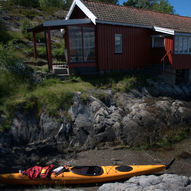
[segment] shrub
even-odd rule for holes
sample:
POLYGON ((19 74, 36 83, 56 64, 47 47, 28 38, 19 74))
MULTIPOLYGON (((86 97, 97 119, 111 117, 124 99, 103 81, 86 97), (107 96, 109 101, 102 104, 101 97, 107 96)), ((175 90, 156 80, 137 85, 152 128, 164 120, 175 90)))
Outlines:
POLYGON ((16 49, 13 44, 10 44, 6 45, 0 45, 0 71, 8 72, 9 73, 20 79, 25 79, 27 80, 32 78, 32 70, 23 63, 23 61, 16 58, 14 53, 16 49))
POLYGON ((37 47, 37 53, 39 58, 43 58, 46 59, 47 57, 46 47, 42 46, 43 47, 37 47))
POLYGON ((32 38, 32 33, 28 33, 27 30, 27 29, 32 27, 32 25, 29 19, 26 18, 22 20, 21 23, 21 33, 25 36, 23 37, 27 38, 31 40, 32 38))
POLYGON ((54 7, 63 8, 64 4, 64 1, 60 0, 39 0, 39 3, 41 8, 54 7))
POLYGON ((64 60, 65 58, 65 53, 64 55, 65 49, 64 41, 62 41, 61 44, 61 46, 57 48, 54 48, 52 51, 52 53, 53 57, 54 57, 60 60, 64 60))
POLYGON ((26 0, 28 1, 24 0, 8 0, 9 3, 13 5, 17 5, 27 7, 35 7, 33 8, 38 7, 39 7, 39 0, 26 0))
MULTIPOLYGON (((2 20, 0 18, 0 42, 6 43, 9 39, 10 41, 10 36, 3 26, 2 20)), ((3 14, 1 12, 0 10, 0 14, 3 14)))

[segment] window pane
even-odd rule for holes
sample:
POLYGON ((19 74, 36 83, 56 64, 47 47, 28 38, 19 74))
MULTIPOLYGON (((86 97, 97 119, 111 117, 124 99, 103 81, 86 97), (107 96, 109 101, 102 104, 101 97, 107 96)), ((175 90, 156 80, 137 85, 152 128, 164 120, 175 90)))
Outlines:
POLYGON ((188 38, 183 38, 183 52, 186 53, 188 52, 188 38))
POLYGON ((69 37, 70 53, 70 61, 73 62, 81 62, 83 61, 82 50, 82 36, 81 27, 71 26, 69 28, 69 37))
POLYGON ((153 43, 154 43, 153 47, 158 48, 163 48, 164 46, 164 38, 162 37, 152 37, 154 38, 153 43))
POLYGON ((122 53, 122 34, 115 34, 115 53, 122 53))
POLYGON ((84 48, 84 61, 87 62, 94 62, 95 60, 95 33, 94 28, 87 27, 83 27, 83 32, 84 48))
POLYGON ((181 37, 179 37, 179 52, 182 53, 183 53, 183 38, 181 37))
POLYGON ((178 53, 178 46, 179 42, 178 44, 179 40, 179 37, 175 37, 175 53, 178 53))
POLYGON ((191 36, 189 39, 189 46, 188 44, 189 53, 191 53, 191 36))

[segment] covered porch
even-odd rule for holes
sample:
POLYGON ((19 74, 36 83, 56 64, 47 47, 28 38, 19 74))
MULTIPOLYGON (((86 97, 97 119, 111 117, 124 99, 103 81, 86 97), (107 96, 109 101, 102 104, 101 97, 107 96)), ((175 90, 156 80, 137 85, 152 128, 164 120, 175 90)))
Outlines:
POLYGON ((95 25, 92 24, 90 19, 84 18, 86 19, 75 19, 63 20, 45 21, 43 24, 27 30, 33 33, 33 45, 34 49, 33 50, 34 58, 36 59, 38 58, 36 34, 42 32, 44 33, 46 50, 47 55, 48 67, 49 71, 55 71, 59 69, 60 71, 64 68, 67 68, 68 73, 75 71, 80 72, 87 72, 92 69, 96 71, 96 58, 95 35, 95 25), (51 35, 51 30, 61 30, 65 43, 65 47, 64 54, 66 62, 62 64, 56 65, 53 62, 52 54, 51 35))

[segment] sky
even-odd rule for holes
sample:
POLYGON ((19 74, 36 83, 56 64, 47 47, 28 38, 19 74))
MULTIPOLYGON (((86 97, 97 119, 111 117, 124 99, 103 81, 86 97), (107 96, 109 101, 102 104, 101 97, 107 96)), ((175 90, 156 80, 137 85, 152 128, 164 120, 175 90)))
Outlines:
MULTIPOLYGON (((170 4, 174 7, 175 11, 175 13, 180 15, 183 16, 187 16, 191 17, 191 0, 168 0, 170 4)), ((122 4, 123 4, 124 1, 128 1, 126 0, 119 0, 119 3, 122 4)))

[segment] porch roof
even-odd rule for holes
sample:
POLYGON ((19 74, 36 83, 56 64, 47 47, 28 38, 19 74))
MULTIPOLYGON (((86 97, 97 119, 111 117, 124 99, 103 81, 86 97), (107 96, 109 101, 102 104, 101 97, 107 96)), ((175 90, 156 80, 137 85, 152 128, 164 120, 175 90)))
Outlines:
POLYGON ((87 18, 83 19, 78 19, 62 20, 57 20, 45 21, 44 23, 34 27, 27 30, 29 32, 36 32, 34 33, 42 32, 47 29, 53 30, 56 29, 61 29, 65 27, 66 26, 70 25, 87 24, 91 23, 91 20, 87 18))

